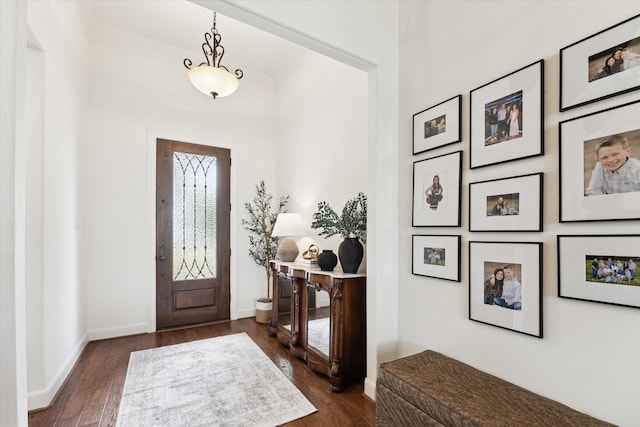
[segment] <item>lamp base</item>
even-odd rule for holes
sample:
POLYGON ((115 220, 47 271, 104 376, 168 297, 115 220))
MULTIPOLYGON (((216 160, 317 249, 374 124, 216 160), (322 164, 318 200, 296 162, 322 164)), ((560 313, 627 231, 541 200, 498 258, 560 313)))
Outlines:
POLYGON ((276 258, 281 260, 285 262, 293 262, 296 258, 299 253, 299 250, 295 241, 295 240, 290 237, 286 237, 280 244, 277 250, 276 258))

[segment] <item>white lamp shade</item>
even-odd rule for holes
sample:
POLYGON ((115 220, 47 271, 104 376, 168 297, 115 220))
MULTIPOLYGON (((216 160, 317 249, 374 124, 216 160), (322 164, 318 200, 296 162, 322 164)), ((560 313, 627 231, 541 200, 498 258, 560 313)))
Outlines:
POLYGON ((304 235, 305 228, 300 214, 296 213, 282 213, 278 215, 272 232, 272 236, 282 236, 291 237, 304 235))
POLYGON ((214 92, 216 97, 224 97, 232 94, 239 88, 239 81, 234 75, 222 68, 215 67, 204 65, 192 68, 188 72, 188 76, 193 85, 200 91, 205 94, 211 96, 214 92))

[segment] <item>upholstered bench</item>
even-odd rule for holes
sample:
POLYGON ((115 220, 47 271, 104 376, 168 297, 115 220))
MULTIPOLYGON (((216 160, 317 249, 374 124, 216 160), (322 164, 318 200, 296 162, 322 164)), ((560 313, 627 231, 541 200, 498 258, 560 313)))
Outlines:
POLYGON ((576 426, 612 426, 564 405, 529 391, 434 351, 424 352, 380 365, 376 388, 376 426, 412 427, 417 426, 576 426))

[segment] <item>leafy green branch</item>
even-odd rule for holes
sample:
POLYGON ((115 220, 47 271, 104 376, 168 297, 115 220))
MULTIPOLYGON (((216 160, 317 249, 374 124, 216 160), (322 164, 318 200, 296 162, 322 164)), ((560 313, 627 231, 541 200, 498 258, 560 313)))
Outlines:
POLYGON ((367 200, 366 194, 359 192, 356 197, 347 201, 343 207, 341 215, 337 214, 325 200, 318 203, 318 211, 313 214, 311 227, 314 229, 321 229, 319 235, 328 237, 339 234, 344 238, 351 237, 357 237, 362 243, 366 243, 367 200))

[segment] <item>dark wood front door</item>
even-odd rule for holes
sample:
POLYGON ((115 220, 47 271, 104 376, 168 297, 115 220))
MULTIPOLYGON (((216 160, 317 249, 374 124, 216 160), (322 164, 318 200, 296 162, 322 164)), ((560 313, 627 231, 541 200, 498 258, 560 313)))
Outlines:
POLYGON ((230 150, 159 139, 157 143, 156 209, 156 314, 157 330, 184 325, 230 319, 229 275, 230 269, 230 150))

